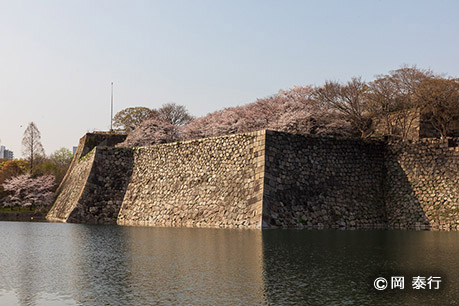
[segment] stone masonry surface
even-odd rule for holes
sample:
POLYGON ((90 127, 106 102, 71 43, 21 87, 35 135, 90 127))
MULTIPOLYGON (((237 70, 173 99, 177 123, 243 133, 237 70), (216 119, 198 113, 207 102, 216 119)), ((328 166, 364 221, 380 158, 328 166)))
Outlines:
POLYGON ((76 165, 72 168, 67 184, 64 185, 53 206, 48 214, 47 219, 51 221, 59 221, 81 223, 85 223, 108 224, 116 222, 121 205, 132 171, 132 161, 133 155, 131 149, 126 149, 110 147, 96 147, 86 155, 75 162, 76 165))
POLYGON ((267 130, 266 145, 266 156, 263 219, 265 226, 332 228, 345 227, 381 227, 385 224, 386 216, 383 199, 384 167, 384 147, 382 143, 369 143, 356 139, 339 139, 328 137, 317 137, 277 132, 267 130))
POLYGON ((390 143, 284 133, 267 130, 263 131, 136 148, 119 148, 98 146, 88 153, 89 149, 100 143, 111 146, 125 138, 106 134, 83 138, 78 149, 81 153, 73 162, 58 192, 56 201, 46 219, 53 221, 87 223, 117 223, 123 225, 254 228, 285 227, 308 228, 437 228, 445 230, 459 230, 459 148, 456 140, 446 143, 424 141, 412 143, 390 143), (104 137, 111 137, 108 143, 104 137))
POLYGON ((95 151, 88 153, 83 160, 74 159, 65 177, 66 179, 65 184, 61 184, 59 193, 51 209, 48 213, 46 218, 50 221, 65 222, 67 221, 70 215, 75 209, 82 194, 92 168, 94 160, 95 151))
POLYGON ((261 225, 264 159, 264 131, 258 132, 220 137, 139 148, 135 150, 133 174, 118 218, 118 224, 129 225, 208 227, 234 227, 259 228, 261 225))
POLYGON ((447 143, 438 141, 426 142, 408 143, 396 142, 387 144, 385 163, 387 173, 386 178, 386 193, 385 198, 389 226, 397 228, 428 227, 438 228, 446 230, 453 229, 459 229, 459 147, 449 147, 447 143))

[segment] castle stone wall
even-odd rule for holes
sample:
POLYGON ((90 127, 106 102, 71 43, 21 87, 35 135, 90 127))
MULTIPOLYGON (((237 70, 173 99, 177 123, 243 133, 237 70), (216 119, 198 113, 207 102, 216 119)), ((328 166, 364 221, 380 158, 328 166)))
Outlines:
POLYGON ((432 143, 426 142, 407 143, 397 142, 388 144, 385 157, 385 166, 387 170, 386 181, 387 189, 385 199, 387 210, 388 223, 390 227, 400 228, 415 227, 429 227, 445 229, 459 229, 459 147, 448 147, 447 143, 437 141, 432 143))
POLYGON ((266 160, 264 198, 264 226, 269 227, 277 226, 286 227, 333 228, 344 227, 381 227, 385 224, 386 216, 383 196, 384 188, 384 143, 370 143, 357 139, 339 139, 327 137, 318 137, 303 135, 294 135, 286 133, 267 131, 266 142, 266 160))
POLYGON ((68 217, 67 222, 97 224, 115 224, 129 183, 133 167, 133 149, 109 147, 96 147, 94 151, 94 159, 92 165, 91 171, 87 179, 86 184, 76 206, 68 217))
POLYGON ((58 195, 52 207, 46 216, 47 220, 57 222, 67 222, 70 215, 75 209, 82 195, 94 162, 95 150, 86 155, 84 159, 74 159, 65 177, 65 184, 62 184, 58 190, 58 195))
POLYGON ((52 221, 86 223, 117 223, 123 225, 249 228, 295 227, 300 228, 438 228, 448 230, 459 230, 459 149, 455 144, 418 142, 414 143, 390 143, 300 135, 271 131, 261 131, 251 133, 232 135, 136 148, 120 148, 99 146, 83 156, 89 137, 80 143, 81 157, 74 160, 58 193, 56 202, 46 217, 52 221))
POLYGON ((80 223, 93 223, 105 224, 116 223, 117 218, 132 171, 132 165, 133 155, 131 149, 126 149, 110 147, 96 147, 84 156, 73 162, 66 184, 64 184, 53 206, 47 216, 47 220, 54 221, 80 223))
POLYGON ((127 225, 206 227, 230 227, 261 228, 264 158, 264 143, 265 131, 251 133, 234 135, 138 148, 134 150, 134 165, 131 180, 123 201, 122 207, 118 217, 118 224, 127 225))

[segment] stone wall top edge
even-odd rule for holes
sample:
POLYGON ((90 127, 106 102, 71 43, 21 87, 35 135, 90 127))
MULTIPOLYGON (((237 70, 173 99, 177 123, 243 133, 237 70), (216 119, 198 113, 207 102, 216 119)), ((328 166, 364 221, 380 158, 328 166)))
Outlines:
POLYGON ((343 141, 356 142, 366 144, 383 144, 387 142, 375 139, 363 139, 356 137, 333 136, 323 135, 299 134, 280 131, 268 129, 263 129, 263 130, 241 133, 230 134, 210 137, 190 139, 190 140, 177 141, 168 143, 156 144, 152 145, 135 147, 131 147, 127 148, 149 148, 161 146, 173 146, 178 143, 183 144, 187 144, 202 141, 210 141, 216 139, 232 138, 244 135, 257 137, 266 135, 269 136, 280 135, 280 136, 284 135, 290 137, 299 137, 320 140, 320 139, 327 140, 343 141))
POLYGON ((84 135, 94 136, 92 135, 114 135, 125 136, 128 134, 120 133, 113 132, 107 131, 94 131, 92 132, 88 132, 84 135))
POLYGON ((145 146, 133 147, 128 147, 128 149, 137 148, 149 148, 163 146, 173 146, 177 144, 178 143, 183 144, 187 144, 202 141, 210 141, 216 139, 233 138, 244 135, 258 137, 256 136, 261 136, 265 135, 266 131, 267 130, 260 130, 258 131, 248 132, 223 135, 210 137, 200 138, 191 139, 187 140, 170 142, 171 143, 164 143, 145 146))
POLYGON ((134 149, 131 147, 121 147, 103 146, 95 146, 94 149, 87 153, 89 154, 92 152, 98 153, 106 151, 131 151, 134 149))
POLYGON ((446 137, 445 139, 435 138, 422 138, 415 140, 408 140, 404 141, 397 139, 392 140, 388 140, 387 143, 392 144, 401 144, 399 143, 408 144, 441 144, 448 143, 449 140, 455 141, 459 141, 459 137, 446 137))
POLYGON ((281 136, 294 137, 311 139, 315 140, 319 140, 342 141, 346 141, 352 143, 372 144, 376 144, 381 145, 386 143, 385 141, 377 139, 364 139, 357 137, 334 136, 328 135, 305 134, 285 132, 285 131, 270 130, 266 130, 266 136, 274 136, 276 135, 281 136))

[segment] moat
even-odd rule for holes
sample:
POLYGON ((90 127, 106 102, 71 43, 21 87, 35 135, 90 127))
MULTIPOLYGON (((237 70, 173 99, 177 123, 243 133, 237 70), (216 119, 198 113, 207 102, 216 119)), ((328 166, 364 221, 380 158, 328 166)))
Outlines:
POLYGON ((457 305, 459 301, 459 263, 457 255, 459 240, 459 232, 372 230, 341 231, 337 230, 253 230, 127 227, 106 225, 0 222, 0 305, 266 305, 457 305), (405 289, 378 291, 373 288, 374 279, 380 276, 405 276, 405 289), (411 277, 418 276, 438 276, 442 279, 440 290, 412 290, 411 277))

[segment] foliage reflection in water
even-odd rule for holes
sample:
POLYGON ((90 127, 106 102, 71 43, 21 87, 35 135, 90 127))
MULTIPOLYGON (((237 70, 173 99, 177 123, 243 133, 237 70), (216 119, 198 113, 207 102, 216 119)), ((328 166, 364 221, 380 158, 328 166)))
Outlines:
POLYGON ((459 243, 459 232, 365 231, 327 231, 271 230, 267 231, 243 230, 171 228, 156 228, 33 223, 0 222, 2 237, 0 241, 0 305, 265 305, 327 305, 340 304, 454 305, 459 303, 459 266, 456 254, 459 243), (442 290, 417 292, 410 289, 409 277, 417 274, 442 276, 442 290), (403 275, 407 278, 405 290, 380 292, 373 289, 373 279, 380 276, 403 275))

